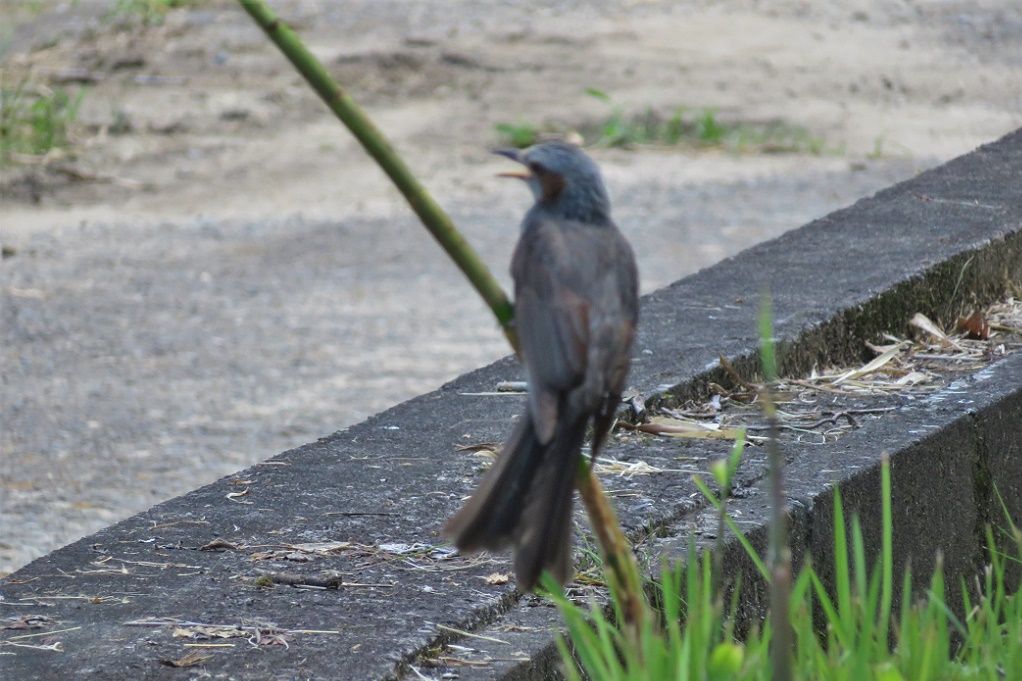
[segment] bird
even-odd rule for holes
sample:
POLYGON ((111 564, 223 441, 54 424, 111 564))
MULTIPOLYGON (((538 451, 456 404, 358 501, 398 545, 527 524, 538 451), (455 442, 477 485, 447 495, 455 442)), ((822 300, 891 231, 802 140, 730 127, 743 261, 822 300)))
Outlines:
POLYGON ((522 169, 500 175, 522 179, 536 200, 524 217, 510 267, 514 285, 514 324, 528 383, 526 406, 497 458, 467 502, 445 525, 444 533, 462 553, 513 547, 516 583, 525 592, 533 589, 545 569, 563 586, 572 574, 572 512, 575 477, 587 429, 592 426, 591 459, 595 460, 613 424, 630 369, 631 351, 638 321, 638 271, 632 247, 611 218, 609 197, 597 164, 576 144, 550 140, 522 150, 508 149, 494 151, 520 164, 522 169))

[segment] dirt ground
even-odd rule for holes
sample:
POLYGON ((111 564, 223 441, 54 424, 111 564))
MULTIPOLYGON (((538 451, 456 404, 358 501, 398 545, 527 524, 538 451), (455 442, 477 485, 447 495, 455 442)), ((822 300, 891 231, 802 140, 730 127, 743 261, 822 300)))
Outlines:
MULTIPOLYGON (((0 169, 0 291, 0 574, 118 519, 292 446, 317 438, 505 353, 499 332, 381 175, 234 2, 211 0, 170 12, 159 26, 108 14, 114 1, 0 0, 0 60, 4 86, 24 78, 84 94, 70 149, 0 169)), ((495 124, 528 122, 559 129, 582 129, 607 117, 613 108, 584 92, 599 88, 626 114, 712 107, 724 122, 782 122, 822 140, 821 153, 743 153, 689 144, 591 151, 605 169, 619 221, 636 246, 646 292, 1002 135, 1022 124, 1022 11, 1015 0, 919 2, 858 0, 848 3, 797 1, 456 2, 452 0, 277 0, 272 3, 367 109, 502 279, 526 192, 492 176, 503 167, 487 150, 500 142, 495 124)))

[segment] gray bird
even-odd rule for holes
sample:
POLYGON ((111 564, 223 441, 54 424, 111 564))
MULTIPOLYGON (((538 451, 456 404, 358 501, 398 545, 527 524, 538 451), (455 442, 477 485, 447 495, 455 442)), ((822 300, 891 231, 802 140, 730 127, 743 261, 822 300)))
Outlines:
POLYGON ((526 170, 503 175, 524 179, 536 200, 525 216, 511 266, 515 287, 515 322, 529 386, 527 407, 498 457, 466 504, 447 524, 444 532, 462 552, 513 545, 516 580, 522 590, 532 589, 545 568, 562 584, 571 576, 573 484, 587 426, 592 423, 592 458, 596 456, 613 422, 628 375, 632 343, 638 316, 638 274, 631 247, 611 219, 609 200, 597 165, 577 146, 549 141, 523 151, 505 150, 496 152, 522 164, 526 170))

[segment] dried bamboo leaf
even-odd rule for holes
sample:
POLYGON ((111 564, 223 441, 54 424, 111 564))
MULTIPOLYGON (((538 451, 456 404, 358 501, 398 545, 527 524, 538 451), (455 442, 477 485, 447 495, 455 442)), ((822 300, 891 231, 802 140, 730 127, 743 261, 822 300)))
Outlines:
POLYGON ((730 428, 722 428, 718 424, 685 419, 679 419, 659 416, 654 418, 648 423, 639 425, 636 429, 644 432, 671 437, 702 439, 713 439, 732 440, 737 438, 739 434, 738 429, 730 428))
POLYGON ((943 345, 948 346, 959 347, 957 342, 952 339, 931 320, 922 313, 916 313, 908 323, 936 339, 943 345))
POLYGON ((860 368, 847 372, 832 382, 834 386, 838 385, 846 381, 859 378, 874 372, 881 368, 897 356, 902 350, 905 344, 896 344, 860 368))

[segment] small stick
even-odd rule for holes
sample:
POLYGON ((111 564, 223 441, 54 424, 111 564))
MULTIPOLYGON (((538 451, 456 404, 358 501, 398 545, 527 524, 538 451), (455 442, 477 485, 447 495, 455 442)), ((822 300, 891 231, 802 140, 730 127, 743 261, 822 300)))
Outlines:
POLYGON ((498 643, 505 645, 512 645, 510 642, 493 637, 476 634, 453 627, 441 624, 436 624, 437 628, 448 632, 467 637, 498 643))
POLYGON ((46 636, 78 630, 82 628, 83 627, 79 626, 62 629, 12 636, 6 638, 1 641, 7 642, 29 638, 33 638, 37 637, 46 636))
POLYGON ((299 587, 304 586, 328 589, 339 589, 343 584, 342 576, 338 573, 333 571, 326 571, 321 573, 306 575, 288 572, 273 572, 263 573, 261 577, 268 578, 273 583, 299 587))
POLYGON ((496 384, 496 391, 501 392, 518 393, 527 392, 528 386, 527 381, 501 381, 496 384))
POLYGON ((345 632, 338 630, 288 629, 284 629, 268 624, 257 624, 253 625, 239 624, 207 623, 181 620, 169 618, 156 618, 126 621, 121 626, 154 627, 164 627, 168 626, 225 629, 236 629, 240 631, 271 631, 284 634, 330 634, 339 635, 345 632))
POLYGON ((328 516, 359 517, 364 516, 394 516, 399 514, 392 512, 328 512, 323 515, 328 516))
POLYGON ((875 414, 884 413, 892 411, 897 407, 887 407, 885 408, 850 409, 837 412, 830 416, 822 418, 812 423, 799 425, 776 423, 778 424, 767 424, 749 425, 743 426, 748 430, 769 430, 775 427, 779 429, 801 431, 812 430, 828 423, 836 424, 839 419, 844 418, 849 421, 850 425, 856 426, 857 422, 852 415, 875 414))

